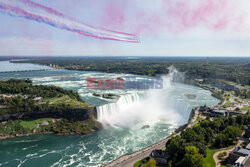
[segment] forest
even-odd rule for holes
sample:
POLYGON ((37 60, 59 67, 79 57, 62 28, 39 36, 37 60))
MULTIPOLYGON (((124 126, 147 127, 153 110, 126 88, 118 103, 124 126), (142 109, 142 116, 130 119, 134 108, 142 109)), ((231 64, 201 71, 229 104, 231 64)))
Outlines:
POLYGON ((172 137, 166 144, 166 151, 169 156, 168 162, 168 166, 172 166, 180 167, 184 166, 189 167, 200 167, 205 166, 204 159, 207 155, 206 148, 223 148, 235 145, 238 139, 242 134, 242 132, 246 129, 246 125, 250 124, 250 115, 239 115, 236 117, 219 117, 214 120, 204 120, 199 123, 191 128, 181 132, 181 136, 172 137))
POLYGON ((85 133, 100 128, 100 124, 95 121, 95 109, 85 103, 80 97, 78 93, 71 90, 66 90, 55 86, 33 85, 31 80, 27 79, 11 79, 4 81, 0 81, 0 137, 25 134, 30 133, 69 133, 85 133), (43 124, 43 121, 47 122, 42 126, 38 126, 43 124))
POLYGON ((50 86, 36 85, 32 85, 32 81, 29 79, 10 79, 6 81, 0 81, 0 94, 10 94, 27 95, 35 97, 37 96, 41 97, 46 98, 60 97, 64 95, 67 95, 72 98, 81 101, 81 99, 79 95, 75 92, 71 90, 66 90, 56 86, 50 86))
POLYGON ((32 85, 32 81, 28 79, 12 79, 5 81, 0 81, 0 103, 2 107, 0 109, 0 115, 6 114, 23 113, 31 112, 36 113, 44 112, 55 113, 54 116, 56 117, 64 115, 70 115, 65 113, 68 111, 74 112, 71 110, 77 110, 68 104, 63 103, 59 103, 51 105, 49 104, 49 100, 54 98, 59 98, 64 96, 68 96, 71 99, 76 101, 83 102, 79 95, 75 92, 71 90, 66 90, 59 87, 53 86, 36 85, 32 85), (44 100, 36 100, 37 97, 44 100))
POLYGON ((167 74, 169 66, 173 65, 180 71, 186 73, 186 79, 203 78, 212 79, 222 79, 237 83, 243 85, 250 85, 250 58, 245 58, 211 57, 207 58, 201 57, 48 57, 45 58, 41 57, 32 57, 28 60, 23 61, 21 62, 26 62, 39 64, 46 65, 50 65, 57 68, 61 68, 73 70, 96 71, 114 73, 126 73, 142 75, 155 76, 161 74, 167 74))

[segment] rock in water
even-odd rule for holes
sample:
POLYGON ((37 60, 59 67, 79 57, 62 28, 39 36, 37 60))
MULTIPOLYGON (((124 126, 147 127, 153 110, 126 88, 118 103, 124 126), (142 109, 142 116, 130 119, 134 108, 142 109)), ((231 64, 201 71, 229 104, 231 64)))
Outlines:
POLYGON ((195 99, 196 97, 196 95, 192 94, 185 94, 185 96, 189 99, 195 99))
POLYGON ((142 129, 146 129, 151 127, 149 125, 145 125, 140 128, 142 129))

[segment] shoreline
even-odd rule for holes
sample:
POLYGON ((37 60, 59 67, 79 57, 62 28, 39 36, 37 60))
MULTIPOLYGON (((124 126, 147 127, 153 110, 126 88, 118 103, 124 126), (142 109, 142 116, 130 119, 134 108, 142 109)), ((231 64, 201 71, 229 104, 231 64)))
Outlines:
POLYGON ((42 135, 53 134, 53 132, 45 132, 43 133, 34 133, 22 134, 12 135, 1 137, 0 136, 0 140, 5 140, 14 138, 23 137, 33 136, 38 135, 42 135))
MULTIPOLYGON (((135 152, 130 154, 126 154, 122 155, 116 159, 115 159, 109 163, 101 166, 109 166, 109 165, 113 166, 112 164, 118 161, 118 164, 114 164, 116 165, 120 164, 122 162, 130 159, 137 156, 140 156, 141 153, 150 155, 147 153, 150 152, 154 149, 158 148, 159 149, 164 147, 167 141, 171 138, 180 134, 180 132, 181 132, 189 127, 194 123, 196 118, 195 117, 196 113, 195 112, 196 108, 192 108, 189 114, 189 118, 187 123, 185 124, 186 126, 183 125, 176 128, 176 129, 173 133, 161 140, 151 145, 141 149, 135 152), (179 131, 175 131, 178 129, 180 129, 179 131)), ((100 129, 95 129, 97 130, 91 130, 85 133, 60 133, 56 134, 52 132, 36 133, 24 134, 12 136, 0 137, 0 140, 4 140, 17 137, 24 137, 38 135, 42 135, 51 134, 59 136, 70 135, 78 135, 82 134, 83 135, 91 133, 96 131, 100 129)), ((185 83, 185 84, 200 87, 200 86, 192 84, 185 83)), ((217 99, 218 99, 217 97, 213 96, 213 93, 210 89, 211 95, 217 99)), ((204 89, 203 87, 200 88, 204 89)), ((218 105, 217 103, 216 107, 218 105)), ((67 68, 66 70, 68 70, 67 68)))
MULTIPOLYGON (((110 162, 106 164, 101 165, 100 167, 111 167, 116 166, 118 167, 122 164, 120 163, 125 163, 125 161, 129 161, 129 159, 132 159, 137 156, 141 153, 142 154, 148 153, 148 154, 145 156, 140 156, 141 160, 142 159, 150 155, 151 151, 150 153, 147 152, 149 152, 150 148, 158 149, 162 149, 164 147, 159 148, 159 146, 163 144, 165 145, 169 139, 178 135, 180 135, 181 132, 193 126, 198 115, 198 107, 194 107, 196 108, 192 108, 190 113, 188 123, 178 127, 172 134, 168 136, 164 139, 160 140, 160 141, 149 146, 141 149, 135 152, 129 154, 125 154, 110 162)), ((208 90, 211 92, 211 96, 221 101, 216 105, 214 107, 218 106, 223 101, 214 95, 214 93, 210 88, 206 87, 205 88, 199 85, 192 85, 199 87, 203 89, 208 90)), ((126 164, 127 165, 131 165, 133 166, 137 161, 132 162, 134 163, 126 164)))
POLYGON ((222 104, 220 103, 223 103, 224 99, 220 94, 216 94, 216 93, 211 87, 203 85, 195 84, 193 85, 196 86, 205 90, 207 90, 211 92, 211 96, 212 96, 217 99, 221 101, 215 106, 222 104))
POLYGON ((93 130, 95 129, 88 131, 87 132, 79 133, 76 132, 72 133, 56 133, 58 134, 51 132, 46 132, 36 133, 20 134, 9 136, 0 137, 0 141, 3 140, 11 139, 13 138, 26 137, 40 135, 49 135, 49 134, 57 136, 61 136, 76 135, 85 135, 89 134, 93 132, 95 132, 98 130, 93 130))
POLYGON ((134 165, 134 163, 138 161, 138 157, 140 159, 146 158, 144 157, 149 156, 153 149, 160 149, 164 148, 168 140, 178 135, 184 130, 185 130, 190 127, 194 124, 198 114, 197 107, 193 109, 192 109, 190 113, 190 116, 193 116, 189 119, 188 123, 178 127, 174 132, 165 138, 149 146, 143 148, 139 150, 129 154, 126 154, 122 155, 116 159, 106 164, 101 165, 100 167, 112 167, 129 166, 134 165), (179 132, 178 130, 179 128, 179 132), (127 161, 129 162, 126 162, 127 161))

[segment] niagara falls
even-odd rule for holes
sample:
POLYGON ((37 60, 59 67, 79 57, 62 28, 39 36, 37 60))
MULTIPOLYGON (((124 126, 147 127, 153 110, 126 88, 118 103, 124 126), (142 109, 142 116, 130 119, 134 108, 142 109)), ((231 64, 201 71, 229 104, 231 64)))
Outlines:
POLYGON ((250 167, 250 0, 98 0, 0 0, 0 167, 225 167, 233 166, 250 167))
POLYGON ((98 166, 108 163, 125 154, 129 154, 151 145, 165 138, 173 133, 178 127, 187 123, 189 119, 192 108, 203 105, 212 106, 218 104, 219 100, 211 96, 211 92, 195 86, 185 84, 181 82, 184 76, 172 66, 168 75, 159 76, 163 82, 163 89, 133 89, 129 87, 126 89, 86 89, 87 85, 87 78, 90 76, 104 79, 115 78, 126 78, 130 77, 135 78, 141 82, 155 79, 154 77, 142 76, 130 74, 122 74, 66 70, 22 72, 22 77, 13 73, 0 73, 1 77, 6 79, 11 78, 32 78, 34 85, 52 85, 77 91, 82 99, 89 104, 95 105, 97 120, 103 125, 103 129, 86 135, 59 136, 49 135, 39 135, 5 140, 0 142, 2 153, 1 151, 0 156, 6 160, 0 162, 1 165, 12 165, 16 166, 21 165, 37 164, 46 159, 46 163, 55 166, 98 166), (106 98, 102 96, 95 96, 98 94, 113 94, 116 98, 106 98), (195 98, 188 98, 186 94, 191 94, 195 98), (1 154, 4 152, 11 152, 14 154, 1 154))

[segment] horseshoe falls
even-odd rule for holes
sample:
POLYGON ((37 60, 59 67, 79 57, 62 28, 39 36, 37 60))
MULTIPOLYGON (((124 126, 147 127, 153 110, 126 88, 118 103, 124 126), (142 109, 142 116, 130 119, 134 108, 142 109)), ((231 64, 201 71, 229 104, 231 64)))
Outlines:
POLYGON ((192 108, 188 103, 168 98, 167 93, 164 97, 160 92, 154 93, 158 96, 152 96, 152 93, 147 92, 144 96, 136 93, 122 96, 116 102, 103 105, 97 107, 97 120, 104 125, 111 126, 117 126, 121 127, 128 128, 132 127, 138 124, 142 126, 151 124, 157 121, 162 121, 170 123, 174 125, 181 125, 186 123, 189 118, 190 112, 192 108))
POLYGON ((97 109, 97 119, 98 121, 103 123, 103 124, 107 123, 111 125, 114 125, 120 123, 117 121, 115 121, 116 117, 120 115, 118 114, 123 114, 122 112, 125 110, 127 110, 129 106, 136 105, 139 103, 140 99, 139 95, 135 93, 136 94, 129 94, 121 96, 117 101, 117 102, 105 104, 106 105, 98 106, 97 109), (116 122, 118 123, 115 123, 116 122))
POLYGON ((178 127, 188 122, 191 109, 197 106, 204 105, 212 106, 218 104, 219 100, 212 97, 209 91, 194 86, 173 82, 176 73, 163 77, 164 89, 152 89, 146 90, 128 89, 100 90, 86 89, 86 78, 90 76, 103 79, 110 78, 117 78, 134 77, 142 79, 150 79, 149 77, 126 74, 112 74, 96 72, 75 71, 63 70, 57 70, 53 71, 22 72, 22 76, 19 72, 7 73, 1 73, 0 77, 5 79, 12 78, 29 78, 33 80, 34 84, 49 85, 53 85, 72 90, 77 91, 83 100, 88 103, 97 106, 97 119, 104 125, 104 129, 87 135, 56 136, 54 135, 41 135, 9 139, 0 141, 0 167, 15 166, 51 166, 55 167, 68 166, 82 166, 86 167, 97 166, 107 163, 125 154, 131 153, 153 144, 163 139, 168 136, 178 127), (93 93, 102 94, 112 93, 118 97, 114 99, 107 99, 100 96, 94 96, 93 93), (190 100, 185 94, 192 94, 196 97, 190 100), (141 128, 146 125, 149 128, 141 128))
POLYGON ((175 126, 185 124, 189 118, 190 113, 192 106, 186 101, 182 99, 178 99, 178 97, 174 96, 176 89, 177 84, 173 83, 174 78, 182 78, 180 73, 172 66, 168 75, 162 77, 163 85, 162 89, 147 89, 142 92, 138 92, 134 91, 130 94, 122 95, 116 102, 110 103, 103 105, 97 107, 97 117, 98 121, 105 125, 112 126, 116 126, 130 128, 137 125, 140 126, 155 124, 155 122, 159 122, 170 123, 175 126))

